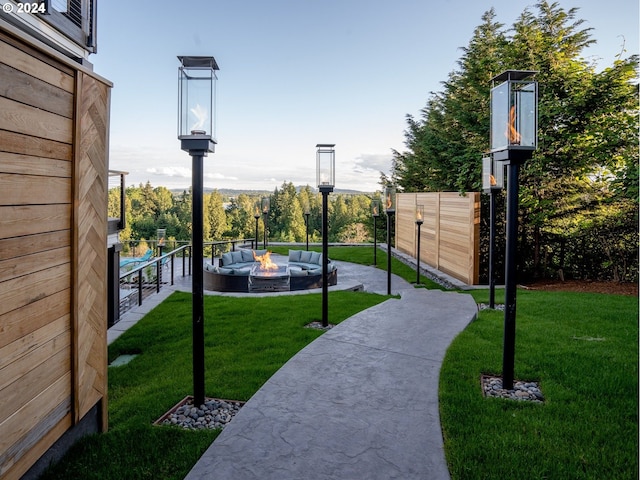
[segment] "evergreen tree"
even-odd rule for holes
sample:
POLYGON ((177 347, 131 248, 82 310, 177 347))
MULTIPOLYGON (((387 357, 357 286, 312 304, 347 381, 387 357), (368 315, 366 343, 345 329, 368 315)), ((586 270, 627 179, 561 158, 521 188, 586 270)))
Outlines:
POLYGON ((205 238, 209 238, 213 241, 221 241, 228 229, 226 215, 223 203, 222 197, 216 189, 211 194, 207 195, 208 199, 205 215, 206 222, 209 230, 209 236, 205 238))

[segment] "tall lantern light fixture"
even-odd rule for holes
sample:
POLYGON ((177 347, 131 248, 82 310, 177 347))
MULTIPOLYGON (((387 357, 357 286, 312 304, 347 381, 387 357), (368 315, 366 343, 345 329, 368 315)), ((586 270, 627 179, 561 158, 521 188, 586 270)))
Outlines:
POLYGON ((263 222, 264 230, 263 244, 263 248, 266 249, 268 244, 268 217, 270 209, 270 197, 263 197, 261 201, 261 207, 264 218, 263 222))
POLYGON ((322 196, 322 327, 328 327, 328 220, 328 194, 333 191, 335 184, 335 144, 316 144, 316 175, 318 188, 322 196))
POLYGON ((384 207, 387 218, 387 294, 391 296, 391 259, 392 255, 391 246, 391 230, 396 208, 396 188, 392 185, 386 185, 384 192, 384 207))
POLYGON ((261 206, 260 202, 257 201, 254 206, 254 214, 253 214, 255 221, 255 244, 254 249, 258 250, 258 223, 259 219, 261 216, 261 206))
POLYGON ((489 251, 489 266, 488 270, 489 282, 489 308, 495 309, 495 261, 496 227, 496 196, 499 191, 503 189, 504 183, 504 166, 503 162, 496 162, 491 156, 487 156, 482 159, 482 177, 483 191, 490 195, 490 228, 489 251))
POLYGON ((194 264, 192 283, 193 365, 194 404, 198 406, 204 404, 205 392, 204 355, 204 302, 203 279, 203 159, 209 152, 213 152, 216 143, 215 128, 215 98, 216 72, 219 68, 214 57, 196 56, 178 56, 180 63, 178 85, 178 138, 181 143, 181 149, 188 152, 192 159, 192 255, 194 264))
POLYGON ((310 250, 309 249, 309 225, 310 209, 308 205, 308 204, 305 205, 304 216, 305 220, 306 236, 306 251, 310 250))
POLYGON ((492 79, 493 87, 491 91, 491 152, 494 160, 508 165, 507 192, 505 287, 504 340, 503 349, 503 388, 513 390, 515 349, 517 250, 519 175, 519 166, 532 157, 537 146, 538 100, 538 84, 532 77, 538 72, 532 71, 508 70, 492 79))
POLYGON ((371 203, 371 211, 373 219, 373 237, 374 241, 373 260, 373 265, 377 267, 377 220, 380 214, 380 198, 374 198, 371 203))
POLYGON ((417 233, 417 244, 416 267, 416 285, 420 285, 420 254, 421 246, 420 248, 421 232, 421 227, 424 222, 424 205, 420 204, 416 204, 415 211, 415 221, 417 233))

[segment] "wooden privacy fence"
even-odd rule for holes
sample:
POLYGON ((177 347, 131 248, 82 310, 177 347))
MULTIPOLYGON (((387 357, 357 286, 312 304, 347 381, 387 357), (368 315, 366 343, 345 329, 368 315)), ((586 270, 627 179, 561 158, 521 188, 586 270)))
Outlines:
POLYGON ((417 226, 415 222, 415 204, 424 204, 424 222, 421 227, 421 245, 420 260, 425 263, 467 284, 478 284, 479 272, 480 211, 480 192, 471 192, 463 195, 453 192, 434 192, 430 193, 398 193, 395 219, 396 237, 396 248, 412 257, 417 257, 417 226))

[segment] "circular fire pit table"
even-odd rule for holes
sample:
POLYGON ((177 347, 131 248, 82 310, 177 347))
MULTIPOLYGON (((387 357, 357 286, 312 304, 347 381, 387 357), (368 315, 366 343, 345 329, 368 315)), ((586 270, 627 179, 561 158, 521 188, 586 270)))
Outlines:
POLYGON ((288 265, 280 265, 274 264, 269 268, 265 268, 259 263, 252 266, 249 274, 248 283, 248 292, 281 292, 290 290, 290 274, 288 265))

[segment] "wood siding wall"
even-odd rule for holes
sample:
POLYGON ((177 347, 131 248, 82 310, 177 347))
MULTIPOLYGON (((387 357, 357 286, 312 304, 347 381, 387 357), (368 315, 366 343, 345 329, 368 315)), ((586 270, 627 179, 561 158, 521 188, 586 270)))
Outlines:
POLYGON ((421 245, 420 260, 425 263, 467 284, 477 284, 479 280, 480 193, 475 192, 467 193, 465 197, 448 191, 439 193, 403 193, 397 195, 396 226, 396 247, 401 251, 416 258, 417 253, 417 231, 415 221, 415 204, 424 204, 424 222, 421 227, 421 245))
POLYGON ((50 446, 100 401, 103 413, 102 426, 106 429, 106 310, 106 230, 108 117, 110 85, 56 57, 0 30, 0 201, 0 478, 20 478, 50 446))

